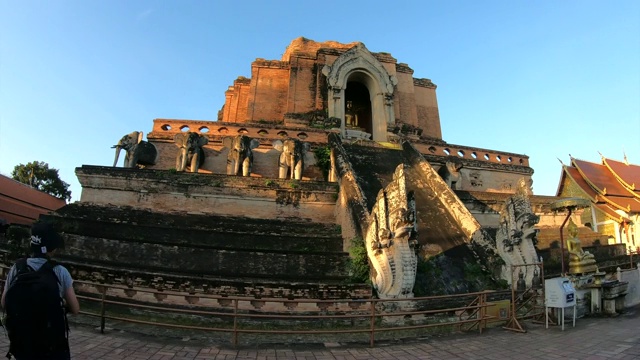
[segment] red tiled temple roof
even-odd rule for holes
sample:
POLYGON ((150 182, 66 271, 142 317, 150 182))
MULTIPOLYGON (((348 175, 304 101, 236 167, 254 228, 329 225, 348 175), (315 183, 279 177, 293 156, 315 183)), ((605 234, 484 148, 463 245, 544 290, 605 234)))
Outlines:
POLYGON ((611 171, 604 165, 597 164, 572 158, 572 165, 577 168, 580 173, 587 183, 589 183, 600 195, 607 195, 627 197, 633 196, 632 191, 619 182, 611 171))
POLYGON ((625 186, 630 189, 634 191, 639 198, 640 196, 640 166, 635 165, 617 161, 610 159, 602 158, 603 165, 605 165, 616 178, 625 186))
POLYGON ((597 197, 598 193, 587 183, 577 169, 573 167, 568 166, 564 166, 564 171, 581 189, 593 202, 597 202, 597 197))
POLYGON ((607 216, 620 222, 628 218, 629 214, 640 213, 640 189, 635 189, 636 184, 640 185, 640 166, 603 158, 603 164, 598 164, 571 158, 571 166, 563 166, 563 177, 558 191, 558 195, 564 192, 563 186, 567 177, 582 191, 582 196, 590 199, 595 207, 604 212, 607 216), (625 214, 620 213, 621 209, 625 214))
POLYGON ((623 210, 627 212, 640 213, 640 202, 638 199, 630 197, 606 196, 598 196, 598 199, 605 198, 604 202, 612 203, 619 207, 623 210))
POLYGON ((3 175, 0 175, 0 223, 30 225, 38 219, 40 215, 54 211, 66 205, 66 201, 37 190, 3 175))

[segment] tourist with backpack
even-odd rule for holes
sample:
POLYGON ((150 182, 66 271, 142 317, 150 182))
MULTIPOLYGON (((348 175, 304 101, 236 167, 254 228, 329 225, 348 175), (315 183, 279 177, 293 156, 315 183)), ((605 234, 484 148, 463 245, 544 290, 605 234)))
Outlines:
POLYGON ((62 245, 62 239, 50 223, 35 223, 31 230, 31 257, 18 260, 9 270, 1 300, 6 316, 3 323, 8 333, 10 345, 7 357, 15 356, 16 360, 69 360, 70 356, 66 310, 76 315, 79 311, 79 304, 73 288, 73 280, 68 270, 50 259, 62 245))

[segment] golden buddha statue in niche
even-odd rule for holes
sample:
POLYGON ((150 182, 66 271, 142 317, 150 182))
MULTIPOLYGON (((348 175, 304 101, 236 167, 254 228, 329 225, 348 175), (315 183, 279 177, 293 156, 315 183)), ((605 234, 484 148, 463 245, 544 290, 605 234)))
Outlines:
POLYGON ((568 227, 569 239, 567 239, 567 249, 569 253, 569 273, 574 274, 595 272, 597 269, 596 263, 594 255, 582 249, 581 242, 577 237, 578 229, 577 225, 570 218, 568 227))
POLYGON ((356 111, 353 106, 353 102, 351 101, 347 101, 346 103, 345 120, 345 125, 348 127, 357 127, 358 125, 358 116, 356 111))

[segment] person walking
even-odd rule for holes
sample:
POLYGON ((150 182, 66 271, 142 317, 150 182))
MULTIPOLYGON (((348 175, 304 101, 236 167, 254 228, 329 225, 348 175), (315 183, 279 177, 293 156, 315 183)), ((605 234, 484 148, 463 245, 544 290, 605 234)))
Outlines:
POLYGON ((79 304, 73 286, 73 280, 68 270, 51 259, 63 244, 61 236, 56 232, 52 224, 40 221, 32 226, 30 243, 31 247, 31 257, 20 259, 9 270, 0 302, 5 311, 3 323, 9 335, 10 345, 7 357, 15 356, 16 360, 70 360, 70 354, 66 313, 78 314, 79 304))

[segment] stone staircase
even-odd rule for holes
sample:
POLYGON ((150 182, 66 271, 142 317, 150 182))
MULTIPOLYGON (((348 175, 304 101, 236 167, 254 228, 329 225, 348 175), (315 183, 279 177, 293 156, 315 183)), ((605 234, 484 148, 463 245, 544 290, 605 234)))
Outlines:
POLYGON ((402 150, 359 146, 344 144, 344 150, 366 199, 367 208, 372 209, 378 192, 391 182, 394 170, 400 164, 406 164, 405 170, 409 189, 414 191, 416 202, 418 230, 418 240, 421 245, 425 245, 428 256, 434 256, 451 249, 465 245, 471 242, 472 235, 479 230, 480 226, 454 192, 422 157, 409 145, 402 150))
POLYGON ((348 268, 349 256, 344 250, 340 227, 336 225, 334 211, 337 187, 332 183, 229 176, 225 175, 178 173, 171 171, 85 166, 75 169, 83 188, 82 199, 42 218, 56 222, 64 234, 65 250, 57 258, 70 268, 74 277, 78 279, 160 289, 175 290, 190 288, 194 291, 212 294, 263 297, 305 298, 366 298, 371 296, 370 286, 363 284, 348 284, 348 268))
MULTIPOLYGON (((414 192, 418 233, 419 257, 429 263, 428 267, 435 270, 427 272, 417 271, 416 281, 423 289, 436 288, 425 293, 434 294, 469 292, 484 288, 495 288, 496 280, 493 274, 495 269, 500 263, 500 259, 495 250, 495 235, 484 229, 464 203, 442 178, 431 164, 409 143, 403 142, 401 150, 380 147, 360 146, 353 144, 344 144, 330 135, 329 141, 336 154, 337 173, 342 177, 341 190, 351 199, 358 200, 346 202, 353 208, 345 213, 353 214, 354 222, 365 224, 379 192, 391 182, 395 170, 398 165, 403 164, 407 190, 414 192), (478 270, 472 275, 467 274, 468 264, 478 264, 478 270)), ((391 266, 400 266, 396 264, 380 264, 380 269, 392 271, 391 266)))

